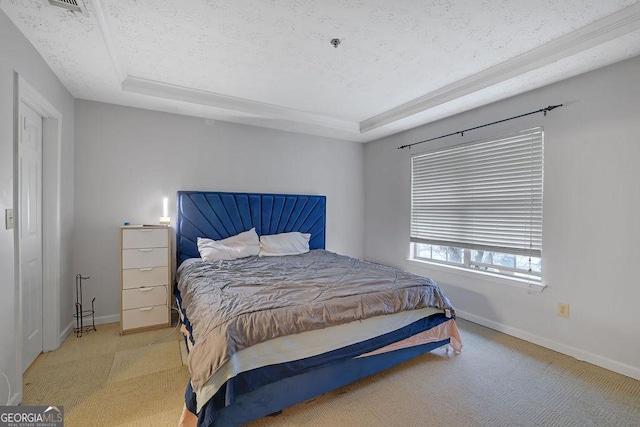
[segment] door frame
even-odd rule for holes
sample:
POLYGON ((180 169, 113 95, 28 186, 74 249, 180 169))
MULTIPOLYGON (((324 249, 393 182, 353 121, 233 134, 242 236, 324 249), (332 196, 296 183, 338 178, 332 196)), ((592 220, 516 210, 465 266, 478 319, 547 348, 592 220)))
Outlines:
MULTIPOLYGON (((18 169, 19 130, 20 122, 19 107, 21 100, 35 111, 43 118, 42 135, 43 140, 42 157, 42 228, 43 312, 43 352, 57 349, 61 344, 60 289, 60 275, 61 223, 60 206, 61 184, 61 144, 62 114, 21 76, 15 71, 14 76, 14 155, 14 211, 19 211, 20 195, 18 169)), ((15 277, 14 292, 16 336, 16 354, 17 372, 22 373, 22 288, 20 270, 20 252, 19 223, 14 228, 15 277)), ((14 218, 19 219, 19 212, 14 212, 14 218)))

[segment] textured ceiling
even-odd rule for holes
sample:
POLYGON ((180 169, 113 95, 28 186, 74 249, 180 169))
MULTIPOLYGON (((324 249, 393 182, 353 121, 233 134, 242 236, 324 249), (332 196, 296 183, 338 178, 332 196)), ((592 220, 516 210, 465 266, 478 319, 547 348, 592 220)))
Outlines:
MULTIPOLYGON (((539 87, 640 54, 640 3, 634 0, 417 0, 322 0, 279 0, 265 1, 229 0, 195 0, 172 2, 161 0, 80 0, 85 7, 83 15, 50 6, 46 0, 0 0, 0 7, 33 44, 72 94, 79 98, 366 142, 539 87), (330 42, 334 37, 342 40, 337 49, 330 42)), ((549 105, 564 100, 549 99, 549 105)))

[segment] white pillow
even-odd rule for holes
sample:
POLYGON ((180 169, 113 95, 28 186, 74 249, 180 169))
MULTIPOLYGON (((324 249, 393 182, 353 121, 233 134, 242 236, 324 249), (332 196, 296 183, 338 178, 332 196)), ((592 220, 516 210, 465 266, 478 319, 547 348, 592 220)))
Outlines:
POLYGON ((309 252, 309 241, 312 234, 296 232, 291 232, 272 235, 264 235, 260 236, 260 249, 259 256, 273 256, 294 255, 309 252))
POLYGON ((254 227, 252 229, 218 241, 210 239, 198 237, 197 242, 198 250, 202 259, 209 260, 230 260, 258 255, 260 249, 259 238, 254 227))

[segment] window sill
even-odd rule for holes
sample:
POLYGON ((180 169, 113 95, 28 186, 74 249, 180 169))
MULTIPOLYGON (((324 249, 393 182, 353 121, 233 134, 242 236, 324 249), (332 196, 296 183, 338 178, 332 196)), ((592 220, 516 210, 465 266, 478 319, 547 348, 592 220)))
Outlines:
POLYGON ((424 268, 433 269, 476 279, 485 280, 494 283, 498 283, 521 288, 540 293, 547 287, 543 283, 535 281, 506 276, 489 272, 480 271, 476 271, 451 265, 447 265, 433 262, 418 260, 409 258, 407 260, 410 264, 420 268, 424 268))

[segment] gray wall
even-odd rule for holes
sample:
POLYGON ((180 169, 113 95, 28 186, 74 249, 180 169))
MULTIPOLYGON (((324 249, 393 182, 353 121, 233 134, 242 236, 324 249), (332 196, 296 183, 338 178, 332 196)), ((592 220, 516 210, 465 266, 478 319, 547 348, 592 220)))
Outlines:
POLYGON ((124 221, 156 224, 162 212, 162 197, 168 197, 172 222, 175 226, 175 193, 179 190, 207 190, 310 194, 327 195, 327 249, 357 257, 362 257, 364 188, 362 144, 312 136, 87 101, 76 100, 76 112, 74 270, 92 278, 86 282, 85 298, 96 297, 96 309, 101 321, 119 321, 119 227, 124 221))
POLYGON ((640 300, 640 289, 636 265, 640 259, 640 138, 640 58, 636 58, 479 109, 365 145, 365 258, 398 266, 435 279, 449 296, 462 317, 640 379, 640 323, 637 318, 637 305, 640 300), (511 286, 502 281, 409 262, 410 184, 410 154, 457 142, 499 135, 541 125, 545 128, 543 274, 547 288, 541 293, 511 286), (545 118, 540 114, 467 133, 464 139, 456 137, 416 146, 411 150, 396 150, 399 146, 531 111, 556 103, 565 103, 564 107, 552 112, 545 118), (557 302, 570 303, 570 319, 556 317, 557 302))
MULTIPOLYGON (((16 336, 17 326, 15 322, 16 305, 14 255, 14 230, 6 230, 4 224, 5 209, 14 207, 14 72, 18 73, 53 106, 62 114, 61 177, 61 189, 60 207, 61 211, 60 284, 60 334, 71 324, 73 309, 72 301, 73 283, 71 268, 70 239, 73 222, 73 181, 74 101, 72 97, 33 47, 14 25, 1 9, 0 12, 0 291, 3 295, 0 299, 0 341, 3 345, 3 349, 0 353, 0 371, 6 374, 10 380, 13 403, 22 395, 22 378, 16 367, 16 336)), ((7 390, 3 377, 0 381, 0 402, 7 402, 7 390)))

